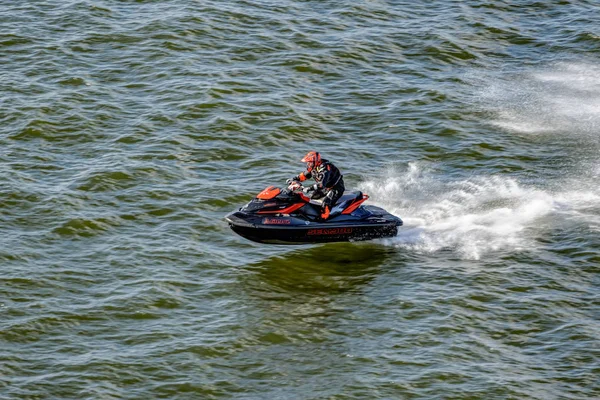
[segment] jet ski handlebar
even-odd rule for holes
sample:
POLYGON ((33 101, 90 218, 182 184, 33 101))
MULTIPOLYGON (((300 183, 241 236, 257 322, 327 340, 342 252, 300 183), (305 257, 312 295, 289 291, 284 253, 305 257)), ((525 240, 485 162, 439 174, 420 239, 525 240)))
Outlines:
POLYGON ((288 184, 290 185, 286 188, 290 191, 299 191, 303 190, 303 185, 298 181, 292 181, 288 184))
POLYGON ((292 181, 287 188, 288 191, 297 193, 300 192, 307 194, 310 192, 315 191, 314 187, 312 185, 308 187, 304 187, 299 181, 292 181))

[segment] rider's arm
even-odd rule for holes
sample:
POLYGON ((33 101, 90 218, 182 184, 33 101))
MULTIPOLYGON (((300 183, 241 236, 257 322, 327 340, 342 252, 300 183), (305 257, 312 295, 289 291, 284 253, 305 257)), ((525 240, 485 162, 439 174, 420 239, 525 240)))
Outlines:
POLYGON ((312 176, 311 172, 306 171, 306 172, 301 173, 293 178, 295 180, 302 182, 306 180, 311 178, 312 176))

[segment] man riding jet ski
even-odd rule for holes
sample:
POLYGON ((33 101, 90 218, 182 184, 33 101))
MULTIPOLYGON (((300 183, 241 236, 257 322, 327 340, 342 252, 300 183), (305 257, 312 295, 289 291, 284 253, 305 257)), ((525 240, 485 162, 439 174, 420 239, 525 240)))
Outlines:
POLYGON ((322 203, 321 219, 326 220, 329 218, 332 206, 340 199, 345 190, 343 176, 337 167, 327 160, 322 158, 318 152, 310 151, 300 160, 306 163, 306 171, 286 181, 289 186, 295 181, 303 182, 308 179, 313 178, 316 182, 315 184, 304 188, 304 193, 314 192, 310 198, 317 199, 323 198, 322 203))
POLYGON ((342 175, 334 165, 320 157, 317 152, 310 152, 301 160, 307 163, 307 171, 287 181, 287 188, 268 186, 245 205, 225 216, 226 220, 233 231, 245 238, 259 243, 282 244, 298 244, 369 240, 395 236, 403 221, 380 207, 362 204, 370 197, 360 191, 345 192, 342 175), (300 182, 314 177, 316 183, 308 187, 304 188, 300 182), (312 196, 306 196, 308 192, 313 192, 312 196))

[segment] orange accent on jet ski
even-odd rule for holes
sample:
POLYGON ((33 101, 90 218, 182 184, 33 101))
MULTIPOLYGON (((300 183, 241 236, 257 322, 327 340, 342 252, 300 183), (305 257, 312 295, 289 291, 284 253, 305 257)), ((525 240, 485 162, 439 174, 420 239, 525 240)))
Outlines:
POLYGON ((286 208, 279 210, 259 211, 258 214, 288 214, 293 212, 297 210, 306 204, 307 203, 298 203, 290 205, 286 208))
POLYGON ((278 195, 281 191, 280 189, 274 186, 269 186, 258 194, 256 198, 263 200, 268 200, 272 199, 278 195))
POLYGON ((310 202, 311 199, 303 194, 304 193, 298 193, 301 199, 307 202, 307 203, 310 202))
POLYGON ((354 211, 365 201, 370 197, 364 193, 362 199, 358 200, 353 203, 342 212, 342 214, 350 214, 354 211))

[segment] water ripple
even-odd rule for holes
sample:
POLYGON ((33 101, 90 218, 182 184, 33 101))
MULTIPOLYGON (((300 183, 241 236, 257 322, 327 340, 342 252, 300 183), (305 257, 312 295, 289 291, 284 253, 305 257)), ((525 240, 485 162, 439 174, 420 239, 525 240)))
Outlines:
POLYGON ((225 1, 162 1, 82 1, 14 2, 0 10, 0 65, 0 179, 0 316, 0 392, 8 399, 233 398, 435 398, 456 397, 541 399, 598 397, 598 282, 600 257, 599 160, 598 14, 596 1, 436 2, 225 1), (368 191, 371 202, 399 215, 406 223, 396 238, 375 242, 290 248, 254 244, 232 234, 222 217, 266 187, 301 172, 301 155, 316 148, 343 170, 347 187, 368 191))

